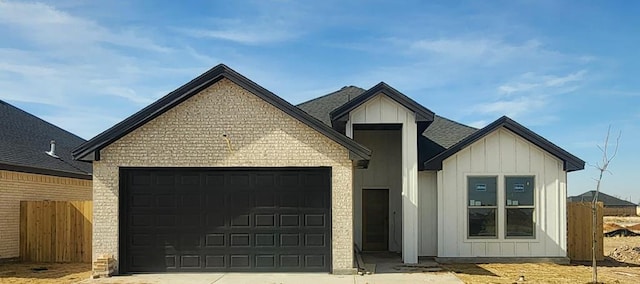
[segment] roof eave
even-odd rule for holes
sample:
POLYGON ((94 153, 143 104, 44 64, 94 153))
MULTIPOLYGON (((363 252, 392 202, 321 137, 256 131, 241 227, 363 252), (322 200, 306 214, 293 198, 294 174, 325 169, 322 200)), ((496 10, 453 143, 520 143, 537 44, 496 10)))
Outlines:
POLYGON ((4 163, 0 163, 0 170, 12 171, 19 172, 37 174, 53 176, 62 177, 90 180, 92 179, 92 174, 90 173, 71 172, 65 171, 42 168, 20 165, 4 163))
POLYGON ((356 108, 365 103, 379 93, 382 93, 411 111, 415 113, 415 122, 433 122, 435 114, 431 111, 408 97, 392 87, 381 81, 380 83, 366 91, 339 107, 330 112, 330 116, 332 125, 340 125, 334 122, 342 122, 348 120, 348 114, 356 108))
POLYGON ((208 87, 224 78, 228 79, 271 104, 333 140, 353 152, 359 159, 368 160, 371 156, 371 151, 362 145, 337 132, 328 126, 264 88, 223 64, 220 64, 187 83, 117 124, 84 143, 72 151, 73 158, 77 160, 92 161, 99 159, 99 151, 134 130, 179 104, 208 87))
POLYGON ((424 163, 425 170, 441 170, 443 161, 454 154, 503 126, 507 129, 563 161, 563 170, 570 172, 584 169, 585 162, 537 134, 516 122, 508 117, 503 116, 485 127, 477 131, 454 145, 445 151, 437 155, 424 163))

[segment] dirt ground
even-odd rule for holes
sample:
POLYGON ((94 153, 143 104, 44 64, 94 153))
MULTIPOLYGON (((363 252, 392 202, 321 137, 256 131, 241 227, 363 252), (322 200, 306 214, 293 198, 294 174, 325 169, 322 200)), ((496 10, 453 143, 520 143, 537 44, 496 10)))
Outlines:
POLYGON ((90 273, 91 264, 72 264, 50 263, 0 263, 0 283, 40 284, 61 283, 75 283, 90 278, 90 273))
MULTIPOLYGON (((573 263, 569 265, 564 265, 545 263, 505 264, 491 263, 493 264, 465 264, 445 265, 445 268, 453 272, 466 283, 587 283, 591 281, 592 273, 590 263, 573 263), (523 275, 526 282, 516 281, 523 275)), ((606 260, 598 263, 598 281, 606 283, 640 283, 640 236, 634 237, 613 237, 604 239, 604 251, 606 260)))

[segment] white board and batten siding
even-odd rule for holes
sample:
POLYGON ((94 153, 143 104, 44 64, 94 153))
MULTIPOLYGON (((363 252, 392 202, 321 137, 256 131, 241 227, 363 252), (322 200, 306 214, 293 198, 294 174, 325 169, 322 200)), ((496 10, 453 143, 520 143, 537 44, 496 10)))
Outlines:
POLYGON ((438 257, 566 257, 566 173, 563 169, 562 161, 519 136, 504 128, 500 128, 443 161, 443 168, 437 174, 438 218, 438 257), (497 211, 498 237, 493 239, 469 239, 467 230, 467 176, 498 176, 497 211), (504 177, 509 175, 534 176, 535 208, 534 213, 535 239, 510 239, 505 237, 504 177))
POLYGON ((378 94, 367 101, 350 112, 348 121, 346 127, 346 136, 353 138, 353 124, 389 124, 391 123, 402 124, 402 217, 402 252, 404 263, 417 263, 418 259, 418 187, 417 134, 417 126, 414 113, 392 99, 383 94, 378 94))
POLYGON ((418 175, 419 195, 418 193, 419 203, 419 211, 418 215, 419 225, 419 256, 437 256, 438 249, 437 248, 438 229, 437 216, 438 212, 437 185, 437 175, 435 171, 420 171, 418 175))

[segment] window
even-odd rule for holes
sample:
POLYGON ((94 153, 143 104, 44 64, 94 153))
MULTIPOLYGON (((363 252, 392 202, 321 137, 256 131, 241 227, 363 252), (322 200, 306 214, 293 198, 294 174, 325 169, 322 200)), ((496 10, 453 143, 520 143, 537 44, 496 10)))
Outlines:
POLYGON ((505 179, 505 192, 506 198, 505 203, 506 223, 505 238, 535 238, 534 213, 535 206, 534 201, 534 176, 507 176, 505 179))
POLYGON ((486 177, 470 176, 468 179, 468 198, 467 202, 468 210, 468 233, 469 237, 478 238, 493 238, 497 237, 497 214, 497 177, 486 177))

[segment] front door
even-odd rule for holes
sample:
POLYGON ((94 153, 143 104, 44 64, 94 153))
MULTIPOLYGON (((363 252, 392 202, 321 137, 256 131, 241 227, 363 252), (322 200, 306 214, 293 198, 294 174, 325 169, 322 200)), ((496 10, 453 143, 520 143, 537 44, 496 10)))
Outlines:
POLYGON ((389 233, 388 229, 389 203, 389 189, 363 189, 362 199, 363 223, 363 251, 388 251, 388 237, 389 233))

